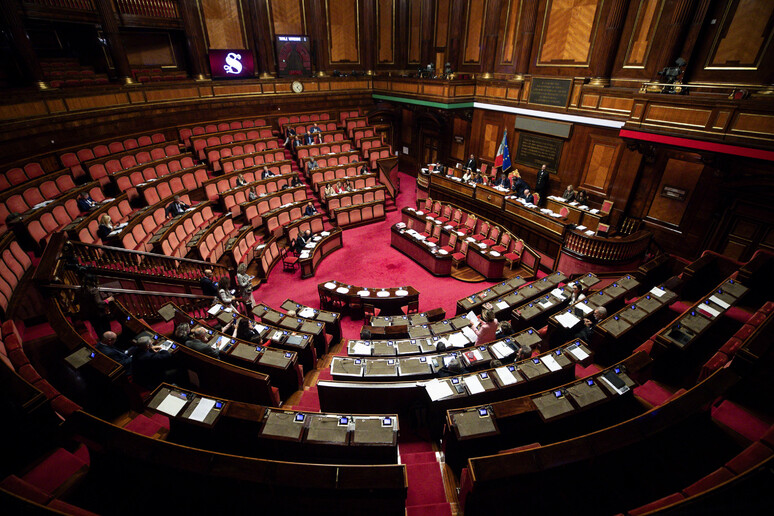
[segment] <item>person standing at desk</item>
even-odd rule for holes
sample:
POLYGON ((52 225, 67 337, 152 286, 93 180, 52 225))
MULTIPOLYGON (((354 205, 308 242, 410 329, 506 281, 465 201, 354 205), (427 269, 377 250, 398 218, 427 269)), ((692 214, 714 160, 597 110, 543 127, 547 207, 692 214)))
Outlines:
POLYGON ((536 185, 536 192, 539 196, 540 200, 539 202, 542 203, 545 198, 548 189, 549 177, 549 173, 545 164, 544 164, 538 172, 537 176, 536 185))
POLYGON ((247 307, 249 312, 253 308, 254 300, 252 294, 253 290, 252 279, 253 281, 253 276, 247 274, 247 266, 245 263, 241 263, 237 268, 236 281, 239 291, 240 296, 247 307))
POLYGON ((231 290, 231 284, 229 276, 222 276, 218 282, 218 293, 217 298, 220 303, 227 307, 233 306, 234 296, 231 290))
POLYGON ((498 322, 495 317, 494 312, 491 308, 484 307, 482 311, 480 325, 473 329, 477 336, 476 346, 492 342, 496 339, 496 335, 498 327, 498 322))
POLYGON ((477 165, 477 161, 472 153, 470 156, 466 163, 465 162, 464 168, 468 169, 474 172, 476 171, 478 167, 477 165))
POLYGON ((590 317, 583 319, 584 327, 576 334, 575 338, 580 339, 587 343, 589 342, 592 335, 594 327, 607 316, 607 311, 605 307, 597 307, 592 313, 590 317))

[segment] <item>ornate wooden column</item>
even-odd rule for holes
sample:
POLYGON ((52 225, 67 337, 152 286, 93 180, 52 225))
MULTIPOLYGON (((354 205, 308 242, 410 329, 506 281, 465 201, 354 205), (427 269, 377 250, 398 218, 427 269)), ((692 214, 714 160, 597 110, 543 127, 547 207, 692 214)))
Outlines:
MULTIPOLYGON (((677 55, 682 49, 682 44, 685 37, 686 24, 693 9, 694 0, 676 0, 674 3, 674 8, 665 32, 656 35, 654 36, 663 41, 662 49, 656 61, 655 73, 660 72, 663 68, 674 66, 676 59, 681 56, 677 55)), ((659 81, 658 74, 652 80, 659 81)))
POLYGON ((326 51, 327 39, 327 17, 322 0, 309 0, 308 6, 309 8, 307 16, 307 27, 311 29, 310 34, 313 44, 312 48, 318 77, 324 77, 327 75, 325 71, 327 67, 327 55, 326 51))
POLYGON ((256 74, 260 71, 259 76, 260 79, 270 79, 276 76, 277 71, 273 48, 274 44, 271 38, 272 33, 267 5, 265 1, 242 0, 244 9, 247 10, 249 18, 249 37, 253 44, 254 54, 256 57, 256 74))
POLYGON ((523 81, 525 76, 529 74, 529 70, 536 23, 538 4, 538 0, 524 0, 521 16, 521 21, 522 27, 520 44, 514 79, 523 81))
POLYGON ((599 34, 591 68, 591 72, 592 78, 590 82, 590 86, 608 86, 610 83, 610 76, 613 68, 625 17, 629 4, 629 0, 613 0, 610 4, 610 6, 603 31, 599 34))
POLYGON ((50 87, 45 83, 42 69, 38 57, 33 49, 27 32, 24 27, 22 19, 19 13, 20 6, 18 0, 4 0, 0 2, 0 21, 9 35, 14 51, 14 57, 19 66, 22 71, 26 71, 26 75, 25 79, 36 84, 40 90, 45 90, 50 87))
POLYGON ((482 46, 481 70, 483 74, 480 78, 489 79, 493 77, 492 73, 494 66, 497 46, 500 16, 504 16, 501 11, 502 5, 502 0, 488 0, 486 21, 484 20, 485 25, 484 36, 482 46))
POLYGON ((94 3, 97 8, 103 32, 107 39, 114 65, 119 77, 126 85, 135 84, 133 80, 127 56, 120 37, 119 29, 112 3, 110 0, 94 0, 94 3))
POLYGON ((186 39, 186 46, 191 67, 191 73, 195 80, 200 81, 206 80, 209 75, 209 67, 207 63, 207 55, 199 17, 199 13, 196 0, 178 0, 180 9, 179 10, 185 33, 186 39))
MULTIPOLYGON (((375 37, 362 38, 362 48, 363 56, 361 60, 363 67, 368 75, 374 75, 376 59, 377 45, 375 37)), ((362 25, 364 28, 363 34, 372 35, 377 35, 376 5, 373 1, 365 1, 362 5, 362 25)))

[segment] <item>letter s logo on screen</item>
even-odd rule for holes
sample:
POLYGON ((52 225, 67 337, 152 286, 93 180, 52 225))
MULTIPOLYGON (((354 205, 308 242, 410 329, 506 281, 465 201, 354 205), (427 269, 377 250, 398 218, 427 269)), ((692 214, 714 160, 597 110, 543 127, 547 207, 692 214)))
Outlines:
POLYGON ((225 60, 227 64, 224 65, 224 69, 226 73, 233 74, 239 74, 242 72, 243 66, 241 62, 241 55, 231 52, 226 56, 225 60))

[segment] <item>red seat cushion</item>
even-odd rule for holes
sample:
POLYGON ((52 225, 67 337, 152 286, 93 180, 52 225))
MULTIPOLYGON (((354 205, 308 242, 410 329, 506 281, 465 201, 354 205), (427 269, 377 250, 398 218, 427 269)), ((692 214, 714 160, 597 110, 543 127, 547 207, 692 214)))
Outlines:
POLYGON ((156 421, 141 414, 139 414, 123 428, 127 430, 146 436, 150 437, 155 435, 162 429, 162 425, 156 421))
POLYGON ((717 370, 723 367, 729 360, 729 356, 720 351, 714 355, 704 364, 700 373, 699 380, 700 381, 704 380, 717 370))
POLYGON ((729 357, 733 357, 738 350, 745 342, 736 337, 732 337, 720 348, 720 352, 724 353, 729 357))
POLYGON ((659 406, 666 402, 673 394, 673 393, 657 383, 650 380, 643 384, 634 388, 634 394, 652 407, 659 406))
POLYGON ((773 455, 774 451, 767 446, 759 442, 755 442, 734 458, 727 462, 725 466, 731 471, 736 474, 740 474, 749 469, 759 464, 773 455))
POLYGON ((45 505, 50 498, 50 495, 49 495, 37 487, 14 475, 11 475, 0 482, 0 487, 25 499, 42 505, 45 505))
POLYGON ((750 441, 758 441, 769 429, 769 425, 731 401, 725 400, 719 406, 711 408, 711 416, 713 420, 739 434, 750 441))
POLYGON ((642 351, 646 352, 648 355, 651 352, 654 344, 654 341, 651 339, 649 339, 635 349, 633 353, 636 353, 642 351))
POLYGON ((688 497, 702 493, 712 488, 733 478, 734 474, 723 466, 698 481, 682 490, 683 494, 688 497))
POLYGON ((53 453, 24 476, 23 479, 38 488, 47 493, 54 493, 57 489, 74 475, 88 466, 88 463, 83 461, 82 458, 77 456, 62 448, 59 448, 53 453))
POLYGON ((760 325, 766 319, 767 315, 764 313, 756 312, 754 315, 747 320, 747 323, 752 325, 756 327, 760 325))

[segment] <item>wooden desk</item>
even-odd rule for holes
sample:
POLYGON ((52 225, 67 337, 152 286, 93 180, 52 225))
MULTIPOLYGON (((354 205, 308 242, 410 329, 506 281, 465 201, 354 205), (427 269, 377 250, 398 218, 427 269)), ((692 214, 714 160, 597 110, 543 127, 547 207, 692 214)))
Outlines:
POLYGON ((418 238, 419 235, 396 224, 391 227, 391 246, 402 252, 435 276, 447 276, 451 274, 452 264, 452 257, 447 251, 438 249, 438 245, 429 243, 423 238, 418 238))
POLYGON ((469 245, 465 260, 469 266, 484 276, 489 281, 503 278, 503 271, 505 263, 505 259, 503 255, 490 249, 483 243, 470 242, 472 238, 468 236, 469 245))
POLYGON ((313 238, 312 242, 308 243, 300 255, 298 260, 301 270, 301 277, 305 279, 313 276, 319 263, 329 254, 343 247, 343 231, 338 227, 321 233, 313 238))
POLYGON ((318 290, 322 308, 333 305, 344 307, 358 311, 362 311, 363 304, 370 304, 379 309, 386 315, 393 315, 402 314, 402 307, 406 306, 413 302, 418 301, 419 293, 414 287, 371 288, 355 286, 333 280, 318 284, 318 290))

